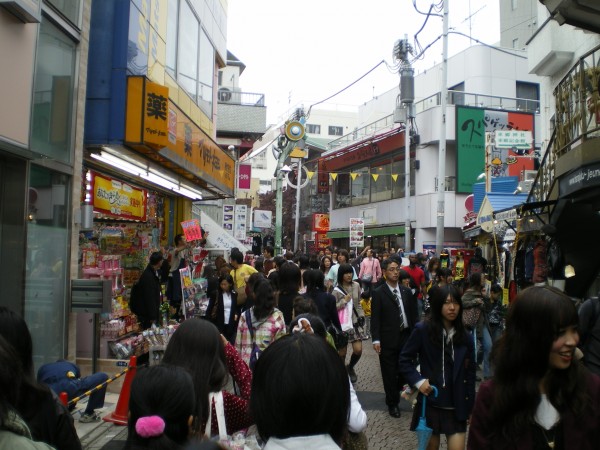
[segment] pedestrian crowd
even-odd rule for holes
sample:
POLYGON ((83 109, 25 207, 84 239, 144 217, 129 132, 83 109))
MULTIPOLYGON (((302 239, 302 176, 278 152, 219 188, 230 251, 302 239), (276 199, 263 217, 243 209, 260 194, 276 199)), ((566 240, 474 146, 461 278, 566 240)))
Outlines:
MULTIPOLYGON (((521 290, 508 307, 503 299, 503 287, 486 281, 486 261, 478 251, 472 268, 467 262, 454 269, 435 256, 390 250, 379 254, 367 246, 359 255, 340 249, 329 249, 321 255, 276 255, 268 245, 261 257, 252 262, 234 248, 229 262, 222 258, 205 271, 209 301, 205 317, 183 320, 170 340, 160 365, 139 369, 132 383, 126 449, 238 448, 249 428, 256 425, 256 440, 265 450, 302 449, 368 449, 366 434, 368 419, 353 387, 358 378, 355 370, 368 340, 378 356, 388 414, 399 419, 401 398, 414 402, 410 429, 419 432, 424 425, 429 431, 422 448, 438 449, 444 435, 448 449, 596 449, 600 438, 600 300, 592 297, 577 308, 572 299, 555 288, 534 286, 521 290)), ((30 337, 25 321, 12 311, 0 307, 0 449, 81 449, 70 413, 56 398, 56 392, 82 387, 78 366, 63 360, 40 368, 35 378, 30 337)), ((153 254, 143 277, 147 282, 136 306, 146 327, 157 321, 155 289, 163 259, 153 254)), ((184 265, 188 250, 184 238, 179 237, 167 270, 171 274, 184 265)), ((103 404, 103 391, 90 402, 83 416, 87 422, 103 404)), ((172 295, 168 300, 176 318, 181 299, 172 295)), ((177 280, 169 280, 167 294, 177 287, 177 280)))

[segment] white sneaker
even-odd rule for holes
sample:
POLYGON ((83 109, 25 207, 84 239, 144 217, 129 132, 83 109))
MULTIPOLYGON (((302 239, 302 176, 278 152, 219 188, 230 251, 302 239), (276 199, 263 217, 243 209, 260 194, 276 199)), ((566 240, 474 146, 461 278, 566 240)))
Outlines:
POLYGON ((82 414, 78 421, 81 423, 90 423, 95 422, 100 420, 100 416, 95 412, 91 413, 93 414, 82 414))

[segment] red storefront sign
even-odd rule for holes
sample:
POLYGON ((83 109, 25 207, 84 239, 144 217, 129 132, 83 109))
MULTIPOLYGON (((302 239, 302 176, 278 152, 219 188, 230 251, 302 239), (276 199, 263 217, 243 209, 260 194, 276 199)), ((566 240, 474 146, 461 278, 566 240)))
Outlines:
POLYGON ((249 164, 240 164, 238 168, 239 175, 238 178, 238 189, 251 189, 251 172, 252 166, 249 164))
POLYGON ((362 162, 367 162, 376 157, 392 153, 400 148, 404 148, 404 130, 395 129, 389 132, 358 143, 327 156, 319 160, 319 176, 323 173, 327 176, 332 172, 359 164, 362 162))
POLYGON ((329 174, 324 170, 324 165, 320 159, 318 162, 318 183, 317 192, 320 194, 327 194, 329 191, 329 174))
POLYGON ((322 232, 320 233, 325 233, 330 230, 329 223, 329 214, 313 214, 313 231, 322 232))

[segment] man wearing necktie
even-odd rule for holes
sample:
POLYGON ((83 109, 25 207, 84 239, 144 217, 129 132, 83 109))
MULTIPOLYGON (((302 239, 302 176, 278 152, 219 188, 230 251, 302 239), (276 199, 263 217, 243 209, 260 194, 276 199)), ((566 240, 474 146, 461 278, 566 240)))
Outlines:
POLYGON ((371 330, 373 347, 379 356, 380 366, 389 414, 393 417, 400 418, 399 406, 400 394, 404 381, 399 372, 399 356, 403 346, 418 320, 418 311, 416 299, 413 295, 412 291, 399 283, 400 267, 397 261, 392 259, 386 259, 382 265, 386 281, 372 292, 371 330))

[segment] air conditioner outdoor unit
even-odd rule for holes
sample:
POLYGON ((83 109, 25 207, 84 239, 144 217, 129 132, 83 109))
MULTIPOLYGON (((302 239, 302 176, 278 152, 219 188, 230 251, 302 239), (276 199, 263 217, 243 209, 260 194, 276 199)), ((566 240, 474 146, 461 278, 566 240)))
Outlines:
POLYGON ((241 89, 237 87, 221 87, 218 91, 218 101, 224 103, 234 103, 239 104, 241 101, 241 89))

